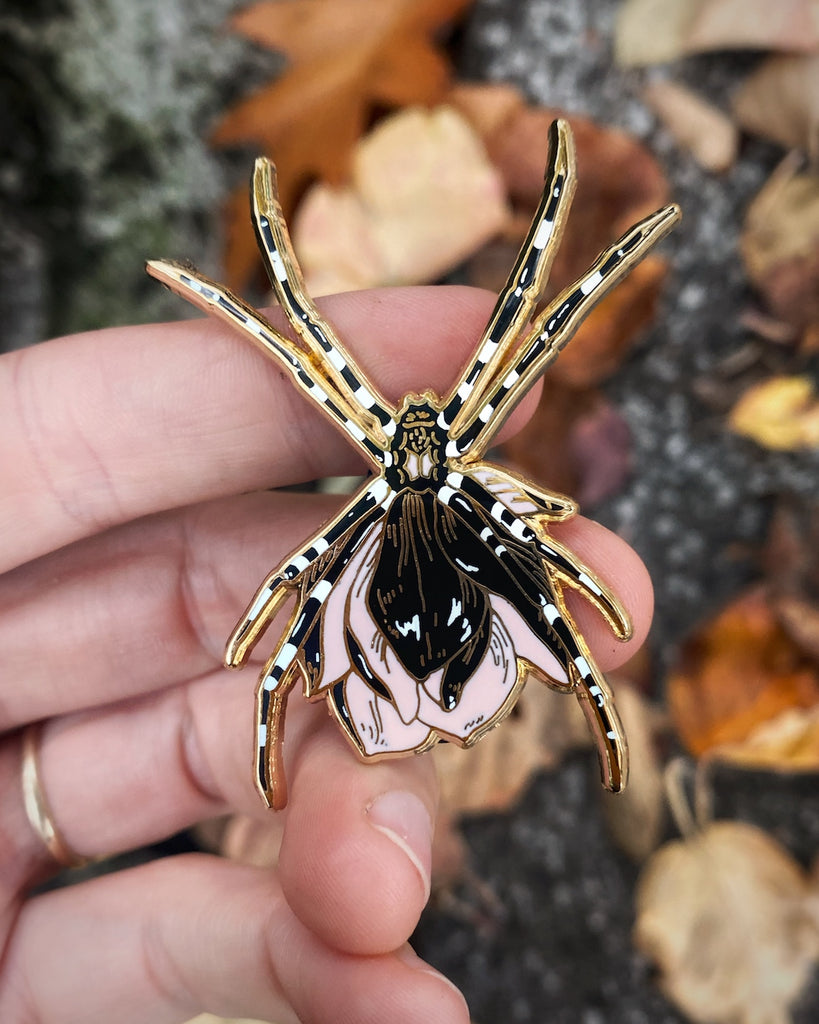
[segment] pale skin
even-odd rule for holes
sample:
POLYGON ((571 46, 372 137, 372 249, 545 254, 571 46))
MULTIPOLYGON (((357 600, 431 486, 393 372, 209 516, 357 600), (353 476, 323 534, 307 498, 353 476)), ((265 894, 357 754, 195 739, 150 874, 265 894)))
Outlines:
MULTIPOLYGON (((462 995, 413 954, 407 943, 427 898, 436 784, 429 755, 362 765, 327 714, 325 704, 309 705, 294 691, 288 709, 285 761, 291 785, 278 870, 253 869, 203 854, 164 860, 33 898, 26 892, 56 869, 25 817, 19 783, 22 726, 45 718, 39 749, 43 785, 64 838, 81 856, 101 856, 152 842, 205 818, 235 810, 268 819, 254 787, 252 765, 255 673, 221 669, 224 641, 260 579, 338 507, 337 499, 260 490, 357 470, 361 463, 348 443, 275 366, 217 321, 110 330, 68 338, 0 357, 0 788, 0 882, 3 896, 0 1019, 22 1024, 172 1024, 203 1011, 306 1024, 468 1024, 462 995)), ((429 387, 443 394, 475 345, 495 298, 466 288, 392 290, 330 298, 319 304, 388 399, 429 387)), ((617 591, 633 618, 634 638, 623 644, 581 599, 572 612, 604 671, 624 662, 643 641, 651 615, 651 587, 641 562, 623 541, 587 520, 575 519, 552 530, 617 591)), ((519 428, 534 406, 530 396, 509 421, 507 433, 519 428)))

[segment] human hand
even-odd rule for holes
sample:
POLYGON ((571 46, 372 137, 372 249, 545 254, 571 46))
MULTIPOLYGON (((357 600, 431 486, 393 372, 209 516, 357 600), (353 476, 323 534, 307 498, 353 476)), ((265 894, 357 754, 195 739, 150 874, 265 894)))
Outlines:
MULTIPOLYGON (((220 667, 224 640, 261 578, 338 507, 338 498, 257 490, 358 470, 356 453, 274 366, 217 322, 114 329, 63 339, 0 358, 0 572, 0 756, 4 959, 0 976, 0 1019, 45 1024, 154 1024, 183 1020, 201 1011, 309 1024, 468 1021, 463 998, 406 945, 429 893, 430 843, 436 796, 432 759, 421 756, 362 766, 323 708, 293 695, 288 708, 285 759, 290 788, 279 867, 275 873, 202 855, 171 858, 33 897, 26 893, 57 867, 25 816, 20 785, 22 728, 43 719, 37 750, 41 785, 67 845, 83 857, 106 855, 158 840, 201 819, 232 810, 267 816, 252 782, 254 672, 230 674, 220 667)), ((466 289, 434 288, 365 293, 331 298, 321 304, 388 398, 428 387, 446 391, 492 308, 492 297, 466 289)), ((592 523, 578 519, 552 529, 614 586, 635 620, 634 640, 620 645, 586 605, 572 603, 573 611, 603 670, 624 661, 644 637, 650 616, 650 585, 642 565, 624 542, 592 523)), ((520 425, 532 400, 509 423, 520 425)))

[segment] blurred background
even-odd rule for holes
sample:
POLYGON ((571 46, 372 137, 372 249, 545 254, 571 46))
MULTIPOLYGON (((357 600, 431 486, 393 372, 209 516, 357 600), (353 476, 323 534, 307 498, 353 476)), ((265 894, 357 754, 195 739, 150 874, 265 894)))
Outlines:
MULTIPOLYGON (((454 282, 500 289, 542 189, 548 124, 557 115, 569 117, 577 141, 579 188, 549 292, 557 292, 630 224, 672 199, 682 205, 683 224, 597 308, 548 376, 540 409, 528 429, 495 454, 544 484, 578 497, 584 510, 629 540, 649 566, 656 593, 656 621, 646 650, 612 677, 634 751, 632 787, 622 798, 603 799, 591 750, 569 702, 529 686, 512 721, 468 754, 438 749, 444 788, 433 899, 414 940, 417 950, 464 988, 475 1022, 780 1024, 819 1018, 819 889, 813 862, 819 846, 819 403, 816 391, 819 312, 819 5, 817 0, 383 0, 282 0, 246 5, 230 0, 33 0, 0 12, 0 350, 21 347, 61 333, 189 315, 185 307, 143 274, 146 257, 188 258, 256 303, 268 301, 247 212, 247 176, 258 152, 277 161, 284 209, 313 295, 387 284, 454 282)), ((141 858, 201 845, 255 863, 275 863, 278 835, 238 819, 213 823, 141 858)))

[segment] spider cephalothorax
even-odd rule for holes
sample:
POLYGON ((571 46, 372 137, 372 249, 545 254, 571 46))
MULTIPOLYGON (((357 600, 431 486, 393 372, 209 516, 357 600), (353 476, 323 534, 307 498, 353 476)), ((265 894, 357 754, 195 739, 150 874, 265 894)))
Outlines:
POLYGON ((444 739, 469 747, 511 712, 528 674, 577 697, 596 736, 604 785, 617 792, 626 783, 627 747, 610 692, 564 601, 564 586, 577 590, 600 611, 620 640, 630 636, 629 617, 612 592, 548 532, 548 524, 575 515, 575 504, 481 458, 507 416, 575 331, 592 307, 679 218, 679 210, 672 205, 641 221, 598 257, 592 267, 531 320, 559 244, 574 189, 574 150, 569 126, 560 120, 552 125, 545 190, 524 244, 470 362, 447 395, 409 395, 395 407, 366 378, 307 295, 276 196, 274 166, 264 158, 257 161, 252 184, 253 220, 273 287, 296 338, 291 341, 229 291, 186 266, 168 261, 150 261, 148 272, 199 307, 228 321, 289 371, 297 384, 345 433, 371 465, 372 474, 336 517, 266 577, 228 641, 226 665, 241 666, 287 597, 296 598, 289 625, 261 673, 257 695, 256 783, 265 802, 277 808, 287 803, 281 753, 285 700, 299 676, 308 700, 323 698, 357 752, 367 760, 419 752, 444 739))
POLYGON ((392 459, 385 469, 385 478, 392 487, 410 487, 421 489, 440 482, 442 473, 446 472, 444 464, 447 434, 437 423, 439 412, 429 401, 430 395, 421 397, 409 396, 403 409, 399 411, 397 426, 390 448, 392 459))

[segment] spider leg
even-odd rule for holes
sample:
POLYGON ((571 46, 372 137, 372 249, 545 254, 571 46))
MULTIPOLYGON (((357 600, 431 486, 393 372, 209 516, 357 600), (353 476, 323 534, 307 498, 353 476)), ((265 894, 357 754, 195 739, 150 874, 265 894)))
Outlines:
POLYGON ((545 173, 544 189, 528 233, 480 340, 474 360, 458 380, 445 404, 439 422, 447 431, 451 425, 456 436, 480 406, 485 389, 492 381, 510 349, 531 317, 532 311, 544 289, 560 243, 576 186, 574 141, 570 127, 564 119, 552 121, 549 131, 549 160, 545 173))
MULTIPOLYGON (((627 751, 623 731, 611 694, 605 681, 563 600, 559 587, 551 585, 547 574, 540 579, 531 562, 535 552, 526 549, 531 544, 540 555, 540 544, 533 530, 493 497, 493 508, 487 509, 471 487, 468 477, 451 472, 437 497, 476 532, 484 543, 499 541, 494 552, 506 576, 496 576, 507 592, 498 594, 512 601, 526 623, 551 652, 566 673, 567 684, 561 684, 535 665, 531 666, 535 674, 552 685, 575 692, 596 739, 604 787, 616 792, 624 787, 627 774, 627 751), (525 585, 528 589, 522 600, 520 594, 525 585)), ((466 571, 481 569, 477 565, 464 567, 466 571)))
POLYGON ((594 574, 591 569, 574 556, 566 547, 532 525, 527 525, 501 498, 475 479, 470 468, 469 473, 448 475, 455 478, 449 486, 457 486, 496 521, 506 527, 512 535, 526 542, 533 543, 541 556, 548 564, 549 569, 593 604, 608 622, 618 639, 627 640, 632 634, 632 625, 627 611, 611 589, 594 574))
POLYGON ((365 519, 368 523, 373 521, 373 512, 377 509, 379 517, 383 513, 382 505, 393 493, 384 479, 379 477, 357 493, 322 532, 312 537, 293 553, 263 581, 228 640, 224 659, 226 667, 237 668, 245 664, 252 650, 290 593, 299 587, 301 577, 352 530, 365 519))
POLYGON ((573 335, 594 306, 680 219, 679 207, 672 204, 642 220, 602 253, 581 279, 568 287, 539 315, 512 363, 506 366, 484 393, 481 404, 468 423, 464 423, 447 447, 447 457, 464 456, 477 459, 513 409, 573 335))
POLYGON ((301 665, 307 678, 307 670, 304 666, 304 648, 311 637, 327 597, 370 529, 384 514, 383 503, 388 504, 392 496, 391 490, 380 504, 366 512, 348 529, 339 549, 318 579, 300 580, 301 594, 284 634, 260 675, 257 687, 257 704, 258 740, 256 777, 257 787, 266 805, 280 810, 286 803, 286 784, 282 764, 282 746, 286 697, 301 665))
POLYGON ((281 334, 260 314, 223 286, 210 280, 192 267, 171 260, 152 260, 147 263, 148 273, 201 310, 222 320, 239 330, 267 355, 271 356, 292 375, 297 385, 331 418, 338 423, 358 449, 380 469, 385 460, 384 445, 366 434, 334 389, 325 390, 314 359, 281 334))
MULTIPOLYGON (((628 746, 623 726, 615 705, 614 698, 605 678, 593 658, 583 638, 576 630, 572 630, 571 642, 575 645, 570 672, 575 676, 576 684, 575 693, 590 730, 595 739, 603 785, 610 791, 616 793, 622 791, 628 781, 628 746)), ((556 602, 564 619, 574 624, 559 591, 556 596, 556 602)))
POLYGON ((549 521, 565 521, 578 513, 578 505, 574 500, 564 495, 545 490, 505 468, 489 463, 470 463, 467 468, 470 477, 477 480, 489 491, 513 512, 524 517, 535 516, 542 517, 549 521))
POLYGON ((278 199, 275 165, 268 159, 260 156, 255 163, 251 192, 251 205, 257 239, 273 289, 296 335, 310 354, 319 361, 326 380, 342 399, 346 410, 365 432, 382 447, 386 447, 388 438, 395 433, 395 409, 368 383, 332 327, 322 316, 305 289, 302 273, 297 260, 278 199))

